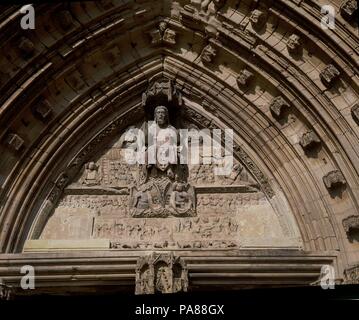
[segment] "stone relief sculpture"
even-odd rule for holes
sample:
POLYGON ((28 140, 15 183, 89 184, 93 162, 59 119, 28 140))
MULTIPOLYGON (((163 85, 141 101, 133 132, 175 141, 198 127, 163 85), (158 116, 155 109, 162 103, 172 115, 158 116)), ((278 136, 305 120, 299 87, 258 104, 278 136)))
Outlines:
POLYGON ((164 254, 152 253, 151 255, 138 258, 136 269, 136 285, 135 294, 139 295, 142 294, 152 294, 157 292, 162 293, 173 293, 182 291, 186 292, 188 287, 188 272, 184 262, 180 257, 175 257, 172 253, 168 254, 164 254))

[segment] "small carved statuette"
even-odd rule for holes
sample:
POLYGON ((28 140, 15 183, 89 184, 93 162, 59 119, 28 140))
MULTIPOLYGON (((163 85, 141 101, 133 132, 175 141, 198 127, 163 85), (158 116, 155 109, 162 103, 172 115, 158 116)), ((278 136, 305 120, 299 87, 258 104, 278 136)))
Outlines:
POLYGON ((217 53, 215 48, 210 44, 208 44, 202 51, 200 57, 202 61, 202 62, 207 63, 211 63, 215 57, 217 53))
POLYGON ((270 109, 272 113, 275 118, 280 118, 282 114, 284 109, 289 108, 290 106, 284 99, 282 96, 276 96, 278 97, 274 98, 270 105, 270 109))
POLYGON ((32 56, 33 55, 35 51, 35 47, 33 42, 29 39, 25 37, 21 37, 19 45, 19 48, 24 58, 28 58, 32 56))
POLYGON ((173 45, 176 43, 176 32, 170 29, 167 24, 167 23, 163 21, 159 24, 158 28, 151 31, 150 34, 152 38, 152 42, 150 42, 154 45, 166 44, 173 45))
POLYGON ((353 106, 351 110, 351 113, 353 118, 355 122, 359 125, 359 104, 357 104, 353 106))
POLYGON ((301 41, 299 36, 295 34, 293 34, 288 38, 287 43, 287 48, 289 53, 293 54, 297 54, 300 52, 301 46, 302 46, 301 41))
POLYGON ((139 258, 136 267, 136 285, 135 294, 139 295, 143 294, 166 293, 186 292, 188 288, 188 273, 186 265, 182 259, 173 255, 173 253, 165 254, 152 253, 151 255, 139 258))
POLYGON ((15 151, 19 151, 23 146, 24 144, 24 140, 18 135, 14 133, 9 133, 6 138, 5 141, 8 146, 13 150, 15 151))
POLYGON ((262 29, 266 23, 267 17, 266 13, 260 10, 256 9, 251 14, 250 19, 249 17, 253 29, 258 30, 262 29))
POLYGON ((327 189, 333 189, 338 186, 347 184, 346 183, 346 181, 342 173, 338 170, 335 170, 330 172, 322 178, 327 189))
POLYGON ((317 135, 314 131, 311 130, 305 133, 304 133, 300 140, 300 145, 301 145, 303 149, 309 150, 310 149, 321 143, 321 141, 317 135))
POLYGON ((99 176, 98 167, 95 162, 90 162, 85 165, 85 170, 84 177, 82 181, 82 184, 84 184, 88 186, 93 186, 99 184, 99 176))
POLYGON ((334 66, 334 65, 330 64, 327 66, 321 71, 320 76, 320 77, 322 81, 327 87, 331 87, 338 78, 339 78, 340 74, 339 70, 334 66))
POLYGON ((340 12, 343 18, 348 21, 352 21, 354 18, 358 13, 358 4, 357 0, 346 0, 348 1, 344 1, 342 5, 341 4, 340 12))
POLYGON ((66 10, 63 10, 57 13, 57 20, 59 25, 63 31, 67 31, 71 29, 73 25, 73 20, 72 16, 70 12, 66 10))
POLYGON ((49 118, 52 112, 52 109, 50 104, 48 100, 44 99, 42 100, 36 104, 33 110, 34 115, 38 117, 42 120, 45 120, 49 118))
POLYGON ((237 82, 238 86, 247 87, 254 76, 252 72, 251 72, 246 69, 242 69, 244 70, 241 70, 237 78, 237 82))

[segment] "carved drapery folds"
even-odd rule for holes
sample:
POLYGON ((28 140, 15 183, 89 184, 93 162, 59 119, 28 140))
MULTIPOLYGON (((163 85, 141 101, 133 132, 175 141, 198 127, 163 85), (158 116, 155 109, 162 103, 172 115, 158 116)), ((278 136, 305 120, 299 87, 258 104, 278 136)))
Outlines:
POLYGON ((323 181, 327 189, 332 190, 340 186, 342 186, 346 184, 346 181, 342 173, 338 170, 335 170, 328 173, 328 174, 323 177, 323 181))
POLYGON ((340 72, 334 65, 330 64, 327 66, 321 71, 320 76, 321 81, 323 82, 325 86, 330 87, 332 87, 334 84, 338 79, 340 75, 340 72))
POLYGON ((144 294, 165 293, 187 292, 188 286, 188 271, 185 262, 180 257, 176 257, 171 253, 153 253, 150 255, 138 258, 136 269, 136 283, 135 294, 140 295, 144 294))

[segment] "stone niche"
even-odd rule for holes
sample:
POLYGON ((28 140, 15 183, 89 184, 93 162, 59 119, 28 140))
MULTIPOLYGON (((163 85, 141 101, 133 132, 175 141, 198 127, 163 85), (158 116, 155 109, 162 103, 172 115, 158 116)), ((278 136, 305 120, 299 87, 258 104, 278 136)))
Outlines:
MULTIPOLYGON (((158 163, 153 165, 129 164, 128 156, 136 143, 138 130, 144 126, 145 121, 129 127, 115 136, 102 150, 94 151, 95 156, 84 164, 77 177, 68 183, 39 234, 31 239, 51 243, 51 248, 56 247, 56 241, 60 241, 109 240, 107 250, 187 250, 253 248, 300 248, 302 244, 299 232, 289 207, 283 195, 278 190, 270 198, 262 191, 262 187, 239 159, 235 158, 232 168, 227 175, 216 175, 214 170, 222 165, 205 155, 203 145, 200 149, 201 164, 175 165, 162 165, 158 163)), ((192 128, 196 126, 190 119, 183 119, 182 128, 192 128)), ((171 127, 175 132, 179 125, 168 122, 161 127, 164 131, 171 127)), ((172 112, 170 107, 154 109, 160 112, 172 112)), ((31 251, 31 245, 26 247, 31 251)))

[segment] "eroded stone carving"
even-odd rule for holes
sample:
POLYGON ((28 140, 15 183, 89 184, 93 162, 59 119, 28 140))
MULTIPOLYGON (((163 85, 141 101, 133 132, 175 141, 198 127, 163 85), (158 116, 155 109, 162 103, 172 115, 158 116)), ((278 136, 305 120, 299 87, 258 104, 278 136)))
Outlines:
POLYGON ((24 140, 18 135, 14 133, 10 133, 6 136, 5 140, 5 144, 6 143, 8 147, 14 151, 19 151, 23 148, 24 144, 24 140))
POLYGON ((35 51, 35 47, 34 44, 31 40, 26 37, 21 37, 19 44, 19 50, 20 50, 23 57, 23 58, 27 58, 32 57, 35 51))
POLYGON ((320 139, 314 131, 311 130, 303 134, 299 142, 303 149, 308 150, 309 150, 321 143, 321 141, 320 139))
POLYGON ((11 300, 13 290, 11 289, 13 288, 5 284, 5 283, 0 277, 0 300, 11 300))
POLYGON ((357 0, 346 0, 348 1, 344 1, 340 8, 340 12, 342 16, 345 20, 352 21, 357 14, 358 10, 358 4, 357 0))
POLYGON ((356 104, 356 105, 352 107, 351 112, 353 118, 355 122, 359 125, 359 104, 356 104))
POLYGON ((166 44, 170 45, 174 45, 176 42, 176 32, 168 27, 167 23, 163 21, 161 23, 160 21, 158 28, 151 31, 150 34, 152 38, 151 44, 155 45, 166 44))
POLYGON ((345 185, 346 183, 346 181, 342 173, 338 170, 335 170, 330 172, 326 175, 323 178, 324 183, 328 190, 329 189, 333 189, 341 185, 345 185))
POLYGON ((302 45, 301 40, 299 36, 295 34, 293 34, 288 38, 287 43, 287 48, 289 53, 293 54, 297 54, 300 52, 302 45))
POLYGON ((290 106, 285 100, 282 96, 277 96, 279 97, 275 97, 270 104, 270 109, 272 113, 273 116, 278 119, 279 118, 282 116, 284 109, 290 108, 290 106))
POLYGON ((240 86, 244 87, 248 87, 250 83, 254 76, 252 72, 251 72, 246 69, 242 69, 244 70, 241 70, 237 78, 237 84, 240 86))
POLYGON ((327 66, 321 71, 320 76, 320 77, 322 81, 327 87, 331 87, 339 77, 340 76, 340 72, 339 71, 334 65, 330 64, 327 66))
POLYGON ((209 45, 205 46, 201 53, 200 57, 202 61, 202 62, 207 63, 212 63, 214 59, 217 54, 217 52, 215 48, 212 44, 207 44, 209 45))
POLYGON ((71 29, 73 25, 73 20, 72 16, 70 12, 66 10, 63 10, 58 12, 56 18, 59 25, 63 30, 63 31, 67 31, 71 29))
POLYGON ((37 103, 33 109, 33 114, 43 120, 47 120, 51 115, 52 113, 52 109, 50 104, 48 100, 44 99, 43 99, 37 103))
POLYGON ((358 230, 359 232, 359 215, 353 215, 348 217, 344 219, 343 219, 342 223, 345 231, 348 235, 349 234, 351 230, 358 230))
POLYGON ((162 99, 169 103, 174 101, 178 106, 182 105, 182 94, 172 82, 170 79, 166 81, 157 81, 151 84, 147 90, 143 93, 142 98, 142 106, 146 106, 146 104, 154 100, 158 101, 158 100, 162 99))
POLYGON ((139 258, 136 267, 136 285, 135 294, 139 295, 143 294, 166 293, 186 292, 188 288, 188 271, 186 265, 182 259, 173 255, 173 253, 152 253, 151 255, 139 258))
POLYGON ((344 283, 347 284, 359 284, 359 265, 356 265, 356 266, 349 268, 344 271, 344 283))
POLYGON ((267 15, 264 11, 256 9, 257 10, 252 11, 252 12, 249 19, 253 28, 253 29, 258 30, 262 29, 266 23, 267 19, 267 15))
POLYGON ((53 203, 56 203, 60 196, 63 190, 68 183, 69 182, 69 178, 66 173, 62 173, 57 179, 55 183, 55 185, 51 192, 49 196, 49 200, 53 203))

